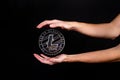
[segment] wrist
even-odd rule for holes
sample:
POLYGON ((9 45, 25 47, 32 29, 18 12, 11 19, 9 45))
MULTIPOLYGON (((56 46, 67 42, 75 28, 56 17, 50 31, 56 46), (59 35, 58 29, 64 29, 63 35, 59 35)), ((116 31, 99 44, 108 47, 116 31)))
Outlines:
POLYGON ((88 59, 84 57, 83 54, 74 54, 72 55, 66 55, 66 56, 63 60, 63 62, 83 62, 88 59))
POLYGON ((68 23, 70 26, 70 30, 74 30, 75 31, 77 29, 78 23, 79 22, 73 21, 68 23))
POLYGON ((66 56, 63 61, 64 62, 73 62, 74 58, 73 55, 66 55, 66 56))
POLYGON ((71 30, 78 31, 79 31, 80 28, 81 30, 81 27, 87 25, 85 23, 79 22, 71 22, 71 26, 72 24, 71 29, 71 30))

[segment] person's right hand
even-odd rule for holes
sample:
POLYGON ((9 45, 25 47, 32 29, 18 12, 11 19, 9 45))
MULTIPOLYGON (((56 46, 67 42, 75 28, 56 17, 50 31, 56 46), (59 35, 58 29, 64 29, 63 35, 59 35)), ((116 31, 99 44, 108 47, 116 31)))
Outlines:
POLYGON ((51 29, 52 28, 56 28, 59 27, 63 29, 71 30, 75 27, 76 23, 77 22, 74 22, 70 21, 72 22, 68 21, 56 20, 46 20, 42 22, 37 26, 37 28, 41 28, 45 26, 45 25, 49 25, 51 29))

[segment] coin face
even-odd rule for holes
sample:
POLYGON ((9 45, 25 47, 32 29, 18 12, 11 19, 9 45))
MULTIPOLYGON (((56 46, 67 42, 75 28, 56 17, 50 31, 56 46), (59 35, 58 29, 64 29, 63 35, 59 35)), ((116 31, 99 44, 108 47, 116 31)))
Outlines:
POLYGON ((43 53, 49 56, 54 56, 58 54, 64 49, 65 43, 65 39, 62 33, 59 31, 55 29, 48 29, 46 30, 40 34, 39 39, 39 47, 43 53))

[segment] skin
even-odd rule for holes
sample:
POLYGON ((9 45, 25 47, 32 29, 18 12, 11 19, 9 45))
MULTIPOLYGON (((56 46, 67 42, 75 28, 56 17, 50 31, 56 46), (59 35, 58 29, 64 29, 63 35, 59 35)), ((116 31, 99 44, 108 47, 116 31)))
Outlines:
MULTIPOLYGON (((73 30, 89 36, 94 37, 101 38, 114 39, 120 35, 120 13, 118 16, 109 23, 95 24, 91 24, 82 22, 70 21, 53 20, 47 20, 40 23, 37 27, 39 29, 45 26, 45 25, 49 25, 51 27, 49 28, 54 28, 59 27, 63 29, 69 30, 73 30)), ((39 60, 42 63, 52 65, 57 63, 68 62, 78 62, 91 63, 95 63, 112 62, 119 62, 120 60, 120 44, 116 46, 115 47, 103 50, 94 51, 90 52, 83 53, 70 55, 64 54, 59 55, 55 57, 48 57, 42 54, 39 55, 35 53, 33 54, 35 58, 39 60)))

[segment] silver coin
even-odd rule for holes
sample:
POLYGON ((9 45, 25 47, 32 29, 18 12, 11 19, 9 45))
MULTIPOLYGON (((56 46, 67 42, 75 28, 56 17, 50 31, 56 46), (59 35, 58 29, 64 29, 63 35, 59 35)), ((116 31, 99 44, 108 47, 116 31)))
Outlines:
POLYGON ((39 43, 39 47, 44 54, 52 56, 55 55, 59 54, 64 48, 65 46, 65 39, 62 33, 59 31, 55 29, 48 29, 46 30, 40 34, 39 38, 39 42, 37 43, 39 43))

